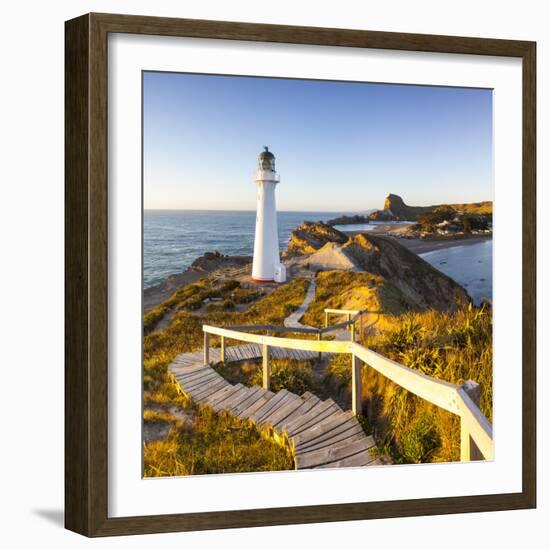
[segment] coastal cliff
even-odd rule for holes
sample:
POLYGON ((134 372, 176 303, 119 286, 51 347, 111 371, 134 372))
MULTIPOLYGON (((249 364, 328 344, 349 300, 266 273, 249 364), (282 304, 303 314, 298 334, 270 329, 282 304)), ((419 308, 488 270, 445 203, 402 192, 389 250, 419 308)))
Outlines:
POLYGON ((309 268, 315 271, 330 271, 349 272, 348 278, 362 280, 366 273, 370 278, 370 284, 361 286, 348 301, 354 308, 379 306, 388 311, 397 312, 409 309, 432 309, 443 310, 455 308, 458 302, 465 302, 469 300, 467 292, 456 282, 433 267, 427 262, 392 238, 364 233, 349 237, 337 230, 327 231, 326 224, 307 222, 298 227, 291 235, 292 250, 296 253, 304 255, 309 268))
POLYGON ((371 213, 369 217, 371 220, 384 221, 416 221, 423 215, 435 212, 442 209, 449 210, 462 214, 471 214, 487 216, 492 215, 492 201, 486 201, 474 203, 444 204, 425 206, 413 206, 407 205, 400 195, 389 193, 385 199, 383 209, 371 213))
POLYGON ((332 227, 328 224, 321 222, 313 222, 305 221, 294 229, 291 234, 288 246, 288 252, 296 252, 300 254, 305 254, 312 253, 319 249, 328 242, 333 242, 341 244, 347 242, 348 238, 345 234, 332 227))

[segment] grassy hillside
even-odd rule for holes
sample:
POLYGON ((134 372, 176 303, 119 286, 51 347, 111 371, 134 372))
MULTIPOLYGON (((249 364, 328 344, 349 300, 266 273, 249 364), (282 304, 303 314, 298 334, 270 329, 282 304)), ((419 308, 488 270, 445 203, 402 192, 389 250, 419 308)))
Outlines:
POLYGON ((408 303, 400 290, 380 276, 365 272, 339 271, 321 271, 316 276, 317 288, 314 298, 303 318, 303 324, 319 327, 323 326, 325 315, 324 308, 345 309, 366 309, 374 311, 383 310, 392 313, 399 313, 409 309, 408 303))
POLYGON ((493 201, 482 201, 484 202, 470 203, 466 203, 452 204, 450 205, 454 210, 461 211, 468 213, 488 215, 493 213, 493 201))
POLYGON ((235 324, 282 323, 285 317, 302 303, 308 285, 307 281, 298 279, 276 289, 270 294, 252 303, 245 312, 210 311, 195 313, 204 308, 203 300, 208 296, 222 297, 222 302, 240 296, 250 297, 237 282, 218 283, 206 280, 187 286, 145 316, 144 357, 144 419, 147 424, 163 425, 169 428, 167 437, 144 445, 145 476, 150 476, 273 470, 289 469, 293 467, 293 459, 290 451, 267 439, 255 427, 226 415, 213 413, 210 409, 199 407, 180 394, 168 375, 167 366, 177 354, 200 349, 203 344, 202 324, 228 325, 235 324), (172 316, 168 324, 159 330, 151 330, 169 312, 172 316))
MULTIPOLYGON (((492 422, 492 311, 486 306, 477 309, 469 306, 452 313, 430 311, 385 317, 379 324, 376 331, 365 334, 362 339, 362 344, 404 365, 434 377, 456 384, 461 384, 470 379, 481 385, 481 411, 492 422)), ((460 423, 459 418, 411 394, 366 366, 363 370, 363 385, 364 413, 374 431, 379 449, 391 456, 395 463, 441 462, 456 461, 460 459, 460 423)), ((351 375, 349 358, 341 356, 333 359, 328 370, 327 380, 338 388, 350 391, 351 375)))
MULTIPOLYGON (((386 313, 362 336, 362 344, 404 365, 434 377, 459 385, 470 379, 481 385, 481 410, 491 422, 492 416, 492 314, 490 307, 475 308, 467 304, 458 305, 454 310, 438 312, 432 309, 410 310, 398 290, 372 274, 334 271, 319 273, 317 277, 318 287, 315 297, 304 317, 304 322, 319 327, 324 321, 324 308, 361 309, 380 309, 386 313)), ((395 463, 451 461, 459 460, 460 436, 458 417, 442 410, 400 388, 366 366, 363 370, 364 415, 374 433, 380 450, 391 456, 395 463)), ((331 356, 324 385, 336 400, 349 403, 351 387, 351 363, 348 355, 331 356)), ((370 316, 368 323, 375 321, 376 316, 370 316)))

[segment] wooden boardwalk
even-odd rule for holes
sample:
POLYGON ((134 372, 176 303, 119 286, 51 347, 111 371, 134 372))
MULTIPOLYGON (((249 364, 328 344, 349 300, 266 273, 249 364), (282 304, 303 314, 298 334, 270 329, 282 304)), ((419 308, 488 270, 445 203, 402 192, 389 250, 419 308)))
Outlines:
MULTIPOLYGON (((216 411, 224 411, 242 418, 246 418, 262 427, 269 427, 288 438, 294 448, 296 469, 372 466, 383 463, 372 454, 376 447, 372 436, 366 436, 361 426, 351 411, 343 411, 332 399, 322 400, 309 392, 299 396, 284 389, 274 393, 258 386, 248 387, 239 384, 233 385, 223 378, 209 365, 203 365, 203 351, 178 355, 168 368, 183 392, 199 404, 212 407, 216 411)), ((261 346, 253 344, 226 347, 226 361, 240 361, 262 357, 261 346)), ((312 359, 318 356, 316 352, 270 348, 271 357, 294 357, 300 359, 312 359)), ((217 362, 220 358, 220 348, 210 348, 210 361, 217 362)))

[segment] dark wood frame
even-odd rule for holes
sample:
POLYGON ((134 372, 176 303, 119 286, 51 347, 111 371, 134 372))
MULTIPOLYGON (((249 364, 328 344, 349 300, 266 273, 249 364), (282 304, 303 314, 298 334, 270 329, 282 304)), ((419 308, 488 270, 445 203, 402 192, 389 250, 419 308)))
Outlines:
POLYGON ((88 14, 66 22, 65 32, 66 124, 65 199, 66 267, 65 446, 65 525, 69 529, 88 536, 99 536, 305 523, 532 508, 536 506, 536 117, 536 46, 535 42, 350 30, 102 14, 88 14), (522 393, 523 401, 523 490, 519 493, 346 504, 113 518, 107 514, 107 438, 108 428, 107 395, 107 296, 107 228, 107 42, 108 32, 318 45, 342 46, 449 53, 517 57, 523 60, 523 335, 522 393))

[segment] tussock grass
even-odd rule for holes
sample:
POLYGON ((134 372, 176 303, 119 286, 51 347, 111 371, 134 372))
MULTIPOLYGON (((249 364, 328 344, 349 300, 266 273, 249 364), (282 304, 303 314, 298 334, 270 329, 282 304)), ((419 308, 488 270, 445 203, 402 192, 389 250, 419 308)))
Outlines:
POLYGON ((291 448, 282 446, 269 438, 257 427, 246 421, 224 413, 219 414, 207 407, 200 407, 196 410, 192 427, 179 422, 173 425, 165 439, 149 443, 144 446, 144 476, 149 477, 246 472, 290 470, 294 468, 294 461, 291 448))
MULTIPOLYGON (((190 473, 219 473, 230 472, 276 470, 293 468, 292 458, 287 449, 268 437, 257 428, 245 422, 212 413, 209 409, 196 407, 191 400, 179 393, 178 388, 171 380, 167 367, 176 355, 202 348, 203 344, 202 324, 224 325, 273 323, 282 325, 283 319, 302 303, 308 286, 307 280, 298 279, 276 289, 270 294, 250 305, 246 311, 230 313, 223 311, 196 313, 198 303, 202 304, 205 297, 223 297, 240 289, 237 281, 220 284, 205 280, 186 286, 145 316, 145 323, 144 350, 144 402, 146 406, 152 404, 173 404, 193 414, 194 420, 192 428, 181 422, 172 423, 167 439, 146 444, 144 450, 145 476, 174 475, 186 475, 190 473), (171 321, 162 330, 150 330, 159 322, 151 320, 155 317, 162 318, 167 311, 175 311, 171 321)), ((242 289, 240 301, 251 295, 246 289, 242 289)), ((252 292, 258 294, 258 290, 253 288, 252 292)))
MULTIPOLYGON (((314 377, 310 361, 293 359, 270 359, 270 390, 276 393, 283 388, 297 395, 301 395, 308 391, 316 394, 320 389, 314 377)), ((260 361, 248 361, 241 363, 219 363, 214 366, 215 370, 227 380, 234 384, 240 383, 250 387, 257 385, 262 387, 262 367, 260 361)))
POLYGON ((399 313, 409 308, 400 291, 381 276, 366 272, 334 271, 318 272, 316 279, 317 286, 315 296, 303 318, 303 324, 322 327, 325 317, 324 308, 365 310, 377 311, 382 309, 389 313, 399 313))
MULTIPOLYGON (((362 344, 412 369, 455 384, 461 384, 470 379, 481 385, 481 411, 492 422, 492 389, 493 385, 492 362, 492 310, 486 305, 476 309, 470 305, 452 313, 442 313, 431 311, 387 317, 378 328, 377 332, 364 335, 362 344)), ((372 369, 365 367, 363 371, 364 412, 373 426, 379 447, 398 463, 439 462, 459 461, 460 457, 460 423, 459 418, 417 397, 393 383, 372 369)), ((336 385, 349 390, 351 373, 349 358, 344 356, 334 358, 329 367, 328 374, 336 385)))

